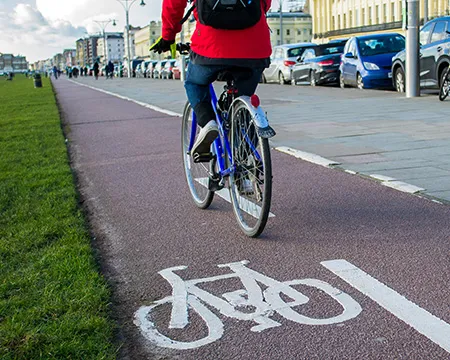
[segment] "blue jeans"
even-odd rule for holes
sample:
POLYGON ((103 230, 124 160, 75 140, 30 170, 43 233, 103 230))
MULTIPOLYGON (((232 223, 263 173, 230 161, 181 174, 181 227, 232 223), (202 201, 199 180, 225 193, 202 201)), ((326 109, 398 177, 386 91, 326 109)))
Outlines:
MULTIPOLYGON (((190 63, 186 74, 185 87, 188 99, 197 117, 198 124, 202 127, 206 125, 210 120, 215 119, 215 114, 211 104, 211 99, 209 85, 215 81, 219 73, 225 70, 230 69, 230 65, 201 65, 190 63)), ((249 76, 244 78, 239 78, 235 79, 235 84, 238 90, 238 95, 245 95, 249 96, 253 95, 260 80, 264 68, 246 68, 249 72, 249 76)))

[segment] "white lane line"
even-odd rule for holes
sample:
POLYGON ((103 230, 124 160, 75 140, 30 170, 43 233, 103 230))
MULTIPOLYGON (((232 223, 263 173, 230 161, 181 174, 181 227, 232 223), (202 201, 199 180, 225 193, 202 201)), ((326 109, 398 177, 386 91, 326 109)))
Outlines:
POLYGON ((352 286, 367 296, 401 320, 435 343, 448 352, 450 352, 450 325, 418 306, 387 286, 377 280, 347 261, 345 260, 331 260, 320 262, 324 267, 331 271, 352 286))
POLYGON ((279 151, 293 156, 309 162, 317 164, 323 166, 328 167, 332 165, 339 165, 340 163, 335 161, 324 158, 318 155, 298 150, 283 146, 278 147, 274 148, 279 151))
POLYGON ((121 99, 129 101, 150 109, 156 111, 172 116, 182 117, 182 114, 178 113, 158 107, 159 106, 152 105, 144 102, 138 101, 128 97, 124 96, 105 90, 84 84, 71 80, 67 80, 75 84, 82 86, 113 96, 117 97, 121 99))
MULTIPOLYGON (((240 203, 248 206, 241 207, 241 210, 254 217, 258 219, 261 212, 261 207, 253 203, 242 197, 239 198, 240 203)), ((228 188, 224 188, 215 192, 218 196, 230 203, 231 203, 231 199, 230 194, 228 188)), ((203 186, 208 188, 208 178, 197 178, 193 179, 203 186)), ((271 212, 269 212, 269 217, 275 217, 275 215, 271 212)))

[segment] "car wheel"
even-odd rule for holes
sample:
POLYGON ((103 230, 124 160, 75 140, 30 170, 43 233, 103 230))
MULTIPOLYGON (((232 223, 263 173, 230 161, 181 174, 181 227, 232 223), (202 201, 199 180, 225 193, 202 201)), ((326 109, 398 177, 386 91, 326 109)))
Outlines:
POLYGON ((404 93, 405 91, 405 76, 404 72, 401 67, 397 69, 395 73, 395 85, 396 91, 400 93, 404 93))
POLYGON ((364 89, 364 84, 363 79, 361 75, 361 74, 358 73, 357 76, 357 85, 358 89, 364 89))
POLYGON ((345 88, 347 87, 345 83, 344 78, 342 73, 340 73, 339 78, 339 82, 340 88, 344 89, 345 88))
POLYGON ((267 83, 267 82, 266 78, 264 74, 263 75, 262 73, 260 82, 263 83, 267 83))
POLYGON ((283 74, 281 73, 283 72, 280 72, 278 77, 278 81, 280 85, 284 85, 285 83, 285 79, 283 74))
POLYGON ((310 73, 310 84, 313 88, 314 87, 317 85, 315 74, 315 73, 316 72, 312 71, 310 73))

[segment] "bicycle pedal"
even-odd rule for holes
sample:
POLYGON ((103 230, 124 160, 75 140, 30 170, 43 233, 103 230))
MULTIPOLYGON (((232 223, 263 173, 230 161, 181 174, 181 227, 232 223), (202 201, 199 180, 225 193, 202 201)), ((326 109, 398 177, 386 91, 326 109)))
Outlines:
POLYGON ((213 155, 210 151, 209 153, 205 153, 199 154, 201 153, 195 153, 192 155, 194 162, 194 163, 209 162, 213 159, 214 156, 213 155))
POLYGON ((213 192, 218 191, 224 188, 224 187, 225 186, 220 184, 220 179, 217 179, 209 178, 208 185, 208 190, 213 192))

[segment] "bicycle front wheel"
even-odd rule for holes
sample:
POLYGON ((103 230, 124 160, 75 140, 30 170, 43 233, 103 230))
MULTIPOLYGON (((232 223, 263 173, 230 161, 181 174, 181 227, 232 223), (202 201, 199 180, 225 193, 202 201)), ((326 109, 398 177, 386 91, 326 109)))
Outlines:
POLYGON ((442 77, 441 82, 440 90, 439 95, 439 99, 440 101, 444 101, 447 97, 449 95, 450 87, 450 68, 448 69, 447 69, 442 77))
POLYGON ((195 127, 193 130, 193 118, 194 114, 192 108, 189 103, 187 103, 183 112, 182 127, 182 150, 184 167, 187 181, 189 188, 195 204, 200 208, 205 209, 209 207, 214 197, 214 192, 208 190, 209 174, 209 168, 208 170, 209 163, 194 163, 190 153, 190 144, 193 144, 196 134, 198 134, 200 128, 194 123, 195 127))
POLYGON ((232 154, 232 160, 235 168, 233 173, 229 176, 229 183, 230 195, 235 215, 241 228, 246 235, 253 237, 259 236, 264 229, 269 215, 271 201, 272 187, 272 169, 269 143, 268 139, 258 136, 257 130, 251 113, 247 104, 239 99, 233 107, 230 143, 232 154))

